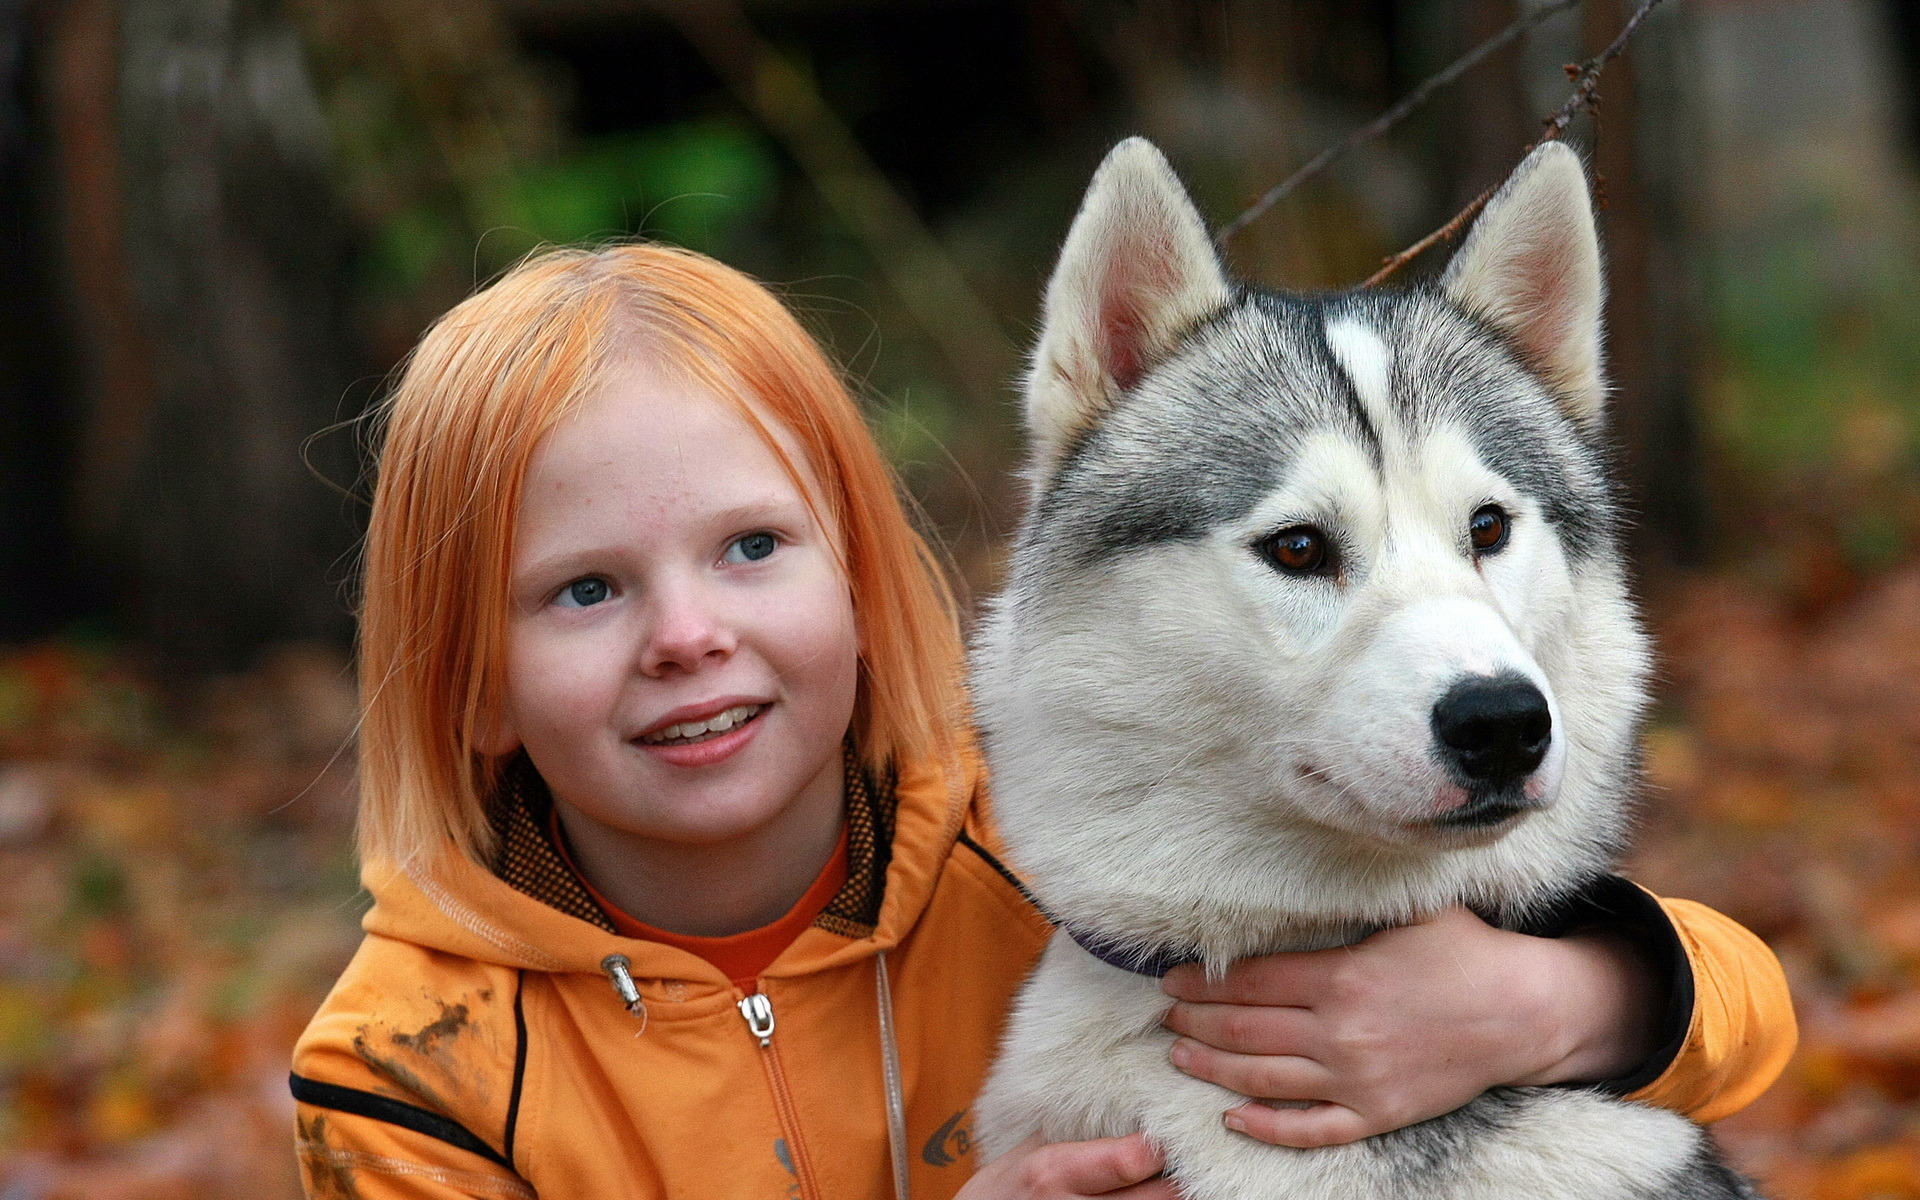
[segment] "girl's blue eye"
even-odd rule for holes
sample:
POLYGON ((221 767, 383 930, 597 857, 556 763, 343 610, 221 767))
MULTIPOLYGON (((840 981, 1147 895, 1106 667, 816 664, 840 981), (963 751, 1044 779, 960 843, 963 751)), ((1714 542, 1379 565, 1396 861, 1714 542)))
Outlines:
POLYGON ((739 537, 728 549, 726 559, 733 562, 757 562, 770 556, 778 546, 778 540, 772 533, 758 532, 739 537))
POLYGON ((556 601, 563 607, 588 607, 605 601, 610 594, 610 587, 604 580, 597 578, 587 578, 573 582, 561 591, 556 601))

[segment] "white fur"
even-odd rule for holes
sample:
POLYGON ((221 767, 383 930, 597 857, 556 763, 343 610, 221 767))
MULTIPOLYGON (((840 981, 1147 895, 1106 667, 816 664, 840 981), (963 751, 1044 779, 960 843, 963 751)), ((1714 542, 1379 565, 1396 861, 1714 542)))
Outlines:
POLYGON ((1392 355, 1378 333, 1356 319, 1349 318, 1330 322, 1326 332, 1329 348, 1354 387, 1356 394, 1376 428, 1391 427, 1395 422, 1389 403, 1389 391, 1392 368, 1392 355))
POLYGON ((1446 1200, 1600 1200, 1640 1196, 1687 1161, 1698 1146, 1699 1130, 1677 1114, 1582 1092, 1540 1091, 1529 1094, 1524 1112, 1511 1127, 1473 1141, 1429 1166, 1413 1186, 1366 1143, 1304 1151, 1274 1147, 1226 1129, 1221 1116, 1245 1098, 1176 1071, 1166 1057, 1176 1036, 1158 1024, 1170 1003, 1155 982, 1095 960, 1062 934, 1049 945, 1032 983, 1021 995, 1003 1051, 1003 1061, 1023 1064, 1021 1071, 996 1070, 979 1100, 983 1149, 991 1159, 1037 1131, 1048 1142, 1117 1136, 1143 1130, 1166 1151, 1169 1172, 1189 1200, 1377 1200, 1388 1197, 1446 1200))
MULTIPOLYGON (((1570 559, 1536 500, 1487 465, 1466 432, 1443 423, 1413 431, 1394 418, 1395 350, 1381 330, 1353 317, 1329 325, 1325 341, 1378 435, 1377 455, 1331 424, 1294 445, 1285 477, 1236 524, 1142 546, 1054 575, 1016 563, 1014 582, 991 606, 976 645, 974 685, 1004 837, 1014 864, 1055 917, 1127 947, 1195 949, 1211 970, 1252 953, 1333 946, 1462 900, 1499 911, 1605 869, 1622 820, 1620 783, 1643 698, 1648 655, 1617 564, 1570 559), (1551 749, 1527 784, 1540 809, 1490 830, 1450 830, 1432 823, 1463 795, 1432 753, 1432 706, 1462 675, 1521 674, 1547 697, 1555 729, 1551 749), (1350 560, 1339 579, 1286 577, 1247 550, 1265 533, 1304 522, 1342 530, 1350 560), (1482 560, 1464 546, 1464 515, 1495 502, 1513 517, 1509 544, 1482 560)), ((1037 1130, 1051 1141, 1146 1131, 1167 1150, 1170 1172, 1192 1200, 1423 1197, 1623 1200, 1681 1170, 1699 1146, 1699 1131, 1678 1116, 1579 1092, 1533 1093, 1509 1128, 1450 1151, 1413 1192, 1372 1144, 1308 1151, 1277 1149, 1225 1130, 1220 1116, 1240 1098, 1173 1069, 1159 982, 1103 964, 1062 935, 1050 945, 1012 1015, 1003 1054, 979 1103, 979 1135, 995 1155, 1037 1130)), ((1096 176, 1052 284, 1028 397, 1036 496, 1044 493, 1065 447, 1099 425, 1120 389, 1100 355, 1159 359, 1175 332, 1225 303, 1228 292, 1196 214, 1158 155, 1137 141, 1122 144, 1096 176), (1156 316, 1133 327, 1138 345, 1089 349, 1111 264, 1150 245, 1181 247, 1160 259, 1189 274, 1150 288, 1156 316)), ((1577 161, 1557 150, 1534 157, 1489 209, 1447 285, 1489 319, 1532 322, 1513 335, 1524 344, 1539 321, 1561 322, 1540 351, 1560 393, 1599 405, 1597 263, 1589 289, 1580 255, 1549 257, 1578 294, 1507 304, 1502 288, 1542 258, 1529 248, 1591 220, 1577 161)))

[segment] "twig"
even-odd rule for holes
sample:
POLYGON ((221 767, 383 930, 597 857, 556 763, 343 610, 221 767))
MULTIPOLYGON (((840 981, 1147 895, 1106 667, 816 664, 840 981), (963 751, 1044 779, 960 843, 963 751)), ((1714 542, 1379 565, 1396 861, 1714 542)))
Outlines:
MULTIPOLYGON (((1567 70, 1575 82, 1574 90, 1565 103, 1545 120, 1542 136, 1522 150, 1521 161, 1542 143, 1561 139, 1576 113, 1597 108, 1599 76, 1609 62, 1621 55, 1643 18, 1663 0, 1643 0, 1615 38, 1603 51, 1579 64, 1568 64, 1567 70)), ((1481 194, 1438 229, 1407 248, 1384 259, 1382 267, 1360 284, 1362 288, 1374 286, 1391 275, 1406 263, 1435 244, 1455 237, 1484 206, 1498 188, 1497 184, 1481 194)))
POLYGON ((1599 54, 1574 67, 1569 63, 1568 72, 1577 81, 1574 92, 1558 111, 1546 120, 1547 129, 1540 141, 1558 140, 1579 110, 1596 107, 1599 75, 1605 66, 1620 55, 1644 18, 1661 0, 1644 0, 1630 17, 1611 43, 1599 54))
POLYGON ((1443 225, 1407 248, 1383 260, 1383 265, 1362 283, 1362 287, 1371 287, 1387 277, 1406 263, 1434 245, 1455 238, 1470 220, 1482 210, 1498 188, 1497 184, 1481 193, 1443 225))
POLYGON ((1374 120, 1323 151, 1257 199, 1254 203, 1214 234, 1215 244, 1224 248, 1231 239, 1301 185, 1360 144, 1378 138, 1419 108, 1434 92, 1451 83, 1487 57, 1543 21, 1578 6, 1581 0, 1554 0, 1520 16, 1490 38, 1427 79, 1374 120))
POLYGON ((678 27, 733 92, 792 155, 823 199, 872 257, 911 316, 942 353, 963 387, 981 404, 998 403, 1011 364, 1011 346, 988 307, 978 298, 957 263, 861 146, 846 123, 831 110, 808 76, 774 50, 747 18, 737 0, 654 0, 654 5, 678 27))

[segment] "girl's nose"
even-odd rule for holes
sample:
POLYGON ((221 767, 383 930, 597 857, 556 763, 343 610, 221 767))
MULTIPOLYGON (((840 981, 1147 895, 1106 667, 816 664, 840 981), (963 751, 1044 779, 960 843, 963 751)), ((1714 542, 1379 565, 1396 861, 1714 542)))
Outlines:
POLYGON ((653 620, 641 650, 641 671, 654 677, 678 671, 691 672, 722 662, 733 653, 738 637, 715 603, 696 588, 680 587, 655 592, 653 620))

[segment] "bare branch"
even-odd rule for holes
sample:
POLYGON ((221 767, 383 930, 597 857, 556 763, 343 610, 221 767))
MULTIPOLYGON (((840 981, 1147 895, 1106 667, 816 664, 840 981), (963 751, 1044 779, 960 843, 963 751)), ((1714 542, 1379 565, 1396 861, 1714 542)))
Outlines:
POLYGON ((1012 348, 988 307, 978 297, 955 260, 860 145, 845 122, 831 110, 809 77, 772 47, 746 17, 737 0, 654 0, 655 7, 677 26, 732 91, 793 156, 819 194, 871 256, 911 316, 942 353, 960 383, 979 404, 998 403, 1012 364, 1012 348))
POLYGON ((1497 189, 1496 185, 1484 191, 1447 222, 1412 245, 1385 259, 1382 266, 1362 283, 1363 288, 1372 286, 1389 276, 1406 263, 1434 245, 1444 241, 1451 241, 1481 211, 1497 189))
MULTIPOLYGON (((1573 92, 1562 106, 1546 119, 1541 137, 1524 149, 1515 165, 1542 143, 1560 139, 1578 112, 1598 108, 1598 80, 1606 65, 1621 54, 1641 22, 1663 0, 1643 0, 1615 38, 1603 51, 1579 64, 1568 64, 1567 71, 1575 83, 1573 92)), ((1480 195, 1438 229, 1407 248, 1384 259, 1382 267, 1362 283, 1362 288, 1376 285, 1433 245, 1456 237, 1471 219, 1481 210, 1497 189, 1496 185, 1480 195)))
POLYGON ((1613 41, 1600 53, 1575 67, 1569 63, 1568 71, 1577 83, 1574 92, 1558 111, 1548 118, 1541 141, 1556 140, 1563 134, 1578 111, 1595 107, 1598 98, 1597 91, 1599 77, 1605 66, 1620 55, 1644 18, 1663 0, 1644 0, 1629 18, 1613 41))
POLYGON ((1453 82, 1478 63, 1543 21, 1578 6, 1581 0, 1554 0, 1523 14, 1494 35, 1415 87, 1412 91, 1370 123, 1350 133, 1345 139, 1328 147, 1259 198, 1243 212, 1216 231, 1213 241, 1222 248, 1236 235, 1312 177, 1362 143, 1380 137, 1420 107, 1436 91, 1453 82))

